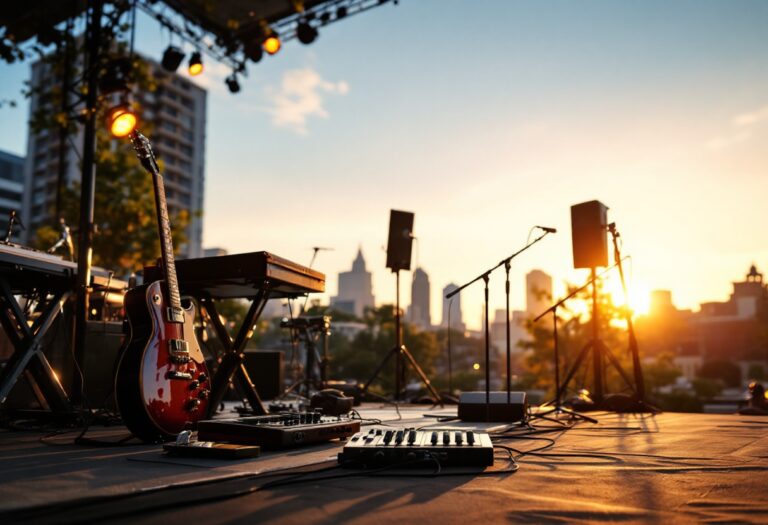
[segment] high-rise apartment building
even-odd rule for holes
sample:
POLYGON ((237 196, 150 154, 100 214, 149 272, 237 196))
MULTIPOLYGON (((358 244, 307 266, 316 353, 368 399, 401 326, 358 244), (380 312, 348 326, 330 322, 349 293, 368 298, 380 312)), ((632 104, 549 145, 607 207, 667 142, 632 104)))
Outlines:
MULTIPOLYGON (((15 210, 21 216, 25 158, 1 151, 0 152, 0 234, 4 240, 7 230, 8 220, 12 210, 15 210)), ((14 233, 19 232, 15 228, 14 233)), ((16 235, 12 238, 16 239, 16 235)))
POLYGON ((331 298, 331 306, 339 310, 354 314, 358 317, 362 317, 366 307, 374 308, 375 300, 372 289, 372 274, 366 270, 366 264, 360 248, 356 257, 353 263, 351 271, 338 273, 338 295, 331 298))
MULTIPOLYGON (((155 92, 137 91, 133 95, 140 109, 139 126, 151 140, 155 154, 163 164, 166 195, 170 214, 184 209, 190 211, 190 223, 186 232, 187 243, 179 247, 180 257, 202 257, 202 211, 203 207, 206 113, 206 91, 179 75, 165 71, 158 63, 145 59, 158 86, 155 92)), ((80 129, 64 144, 63 169, 59 170, 59 154, 60 142, 57 130, 45 130, 35 133, 29 132, 25 171, 23 216, 30 234, 45 223, 56 224, 55 210, 60 172, 63 176, 61 183, 68 186, 81 179, 79 158, 84 134, 80 129)), ((53 75, 49 66, 41 60, 32 64, 30 84, 33 88, 61 84, 53 75)), ((30 102, 30 117, 39 109, 41 101, 34 94, 30 102)), ((127 140, 120 140, 113 147, 127 147, 127 140)))
POLYGON ((408 310, 407 318, 413 324, 423 329, 427 329, 431 327, 430 297, 430 284, 428 275, 422 268, 418 268, 413 272, 413 277, 411 291, 411 304, 408 310))

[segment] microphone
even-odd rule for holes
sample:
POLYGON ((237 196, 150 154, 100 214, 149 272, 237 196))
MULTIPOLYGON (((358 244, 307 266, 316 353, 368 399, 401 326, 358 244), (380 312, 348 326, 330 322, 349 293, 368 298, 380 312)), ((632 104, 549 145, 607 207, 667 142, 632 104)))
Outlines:
POLYGON ((535 226, 535 228, 538 228, 542 230, 547 233, 555 233, 557 232, 556 228, 541 226, 535 226))

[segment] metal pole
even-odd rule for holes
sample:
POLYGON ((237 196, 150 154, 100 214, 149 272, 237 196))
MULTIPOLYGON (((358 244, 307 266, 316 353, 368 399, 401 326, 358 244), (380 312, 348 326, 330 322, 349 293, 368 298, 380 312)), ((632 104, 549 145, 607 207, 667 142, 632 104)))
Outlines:
POLYGON ((595 384, 594 401, 598 403, 602 402, 603 396, 603 377, 602 354, 602 347, 599 340, 599 311, 596 276, 596 268, 591 268, 593 312, 592 310, 592 333, 593 371, 595 384))
MULTIPOLYGON (((86 60, 87 82, 86 105, 82 159, 82 164, 77 276, 74 345, 76 363, 82 369, 85 350, 85 341, 89 303, 89 289, 91 270, 94 222, 95 177, 94 168, 96 137, 96 119, 101 37, 101 20, 103 8, 103 0, 95 0, 91 9, 86 34, 86 60)), ((79 374, 74 375, 72 399, 77 404, 82 402, 82 380, 79 374)))

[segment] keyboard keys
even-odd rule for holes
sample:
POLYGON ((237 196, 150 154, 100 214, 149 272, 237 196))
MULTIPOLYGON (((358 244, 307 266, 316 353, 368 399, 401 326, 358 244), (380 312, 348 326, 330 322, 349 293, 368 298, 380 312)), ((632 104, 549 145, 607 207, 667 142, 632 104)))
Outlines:
POLYGON ((460 432, 456 432, 454 438, 456 445, 462 445, 462 433, 460 432))
POLYGON ((436 432, 432 432, 431 437, 431 444, 433 445, 437 445, 438 441, 438 433, 436 432))

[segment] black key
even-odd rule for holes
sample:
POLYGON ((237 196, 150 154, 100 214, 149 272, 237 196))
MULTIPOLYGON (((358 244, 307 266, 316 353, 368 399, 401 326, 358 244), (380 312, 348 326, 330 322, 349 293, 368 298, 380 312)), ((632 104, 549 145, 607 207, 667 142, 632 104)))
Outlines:
POLYGON ((456 444, 458 445, 462 445, 462 436, 461 432, 457 432, 455 433, 455 437, 454 439, 456 444))
POLYGON ((445 445, 449 445, 450 443, 450 436, 449 432, 445 431, 443 433, 443 444, 445 445))
POLYGON ((383 432, 382 429, 377 429, 376 431, 376 435, 382 435, 383 432))
POLYGON ((393 431, 389 430, 385 433, 385 434, 383 439, 385 444, 388 444, 391 440, 393 436, 393 431))
POLYGON ((474 435, 472 431, 468 431, 467 434, 467 442, 470 446, 474 444, 475 440, 475 439, 474 435))
POLYGON ((395 440, 396 444, 401 444, 403 440, 404 436, 404 431, 400 430, 398 430, 396 434, 395 440))
POLYGON ((409 445, 413 445, 415 443, 416 437, 416 432, 415 430, 411 430, 409 433, 408 440, 409 445))
POLYGON ((431 441, 432 445, 436 445, 438 441, 438 433, 436 432, 432 432, 431 439, 431 441))

